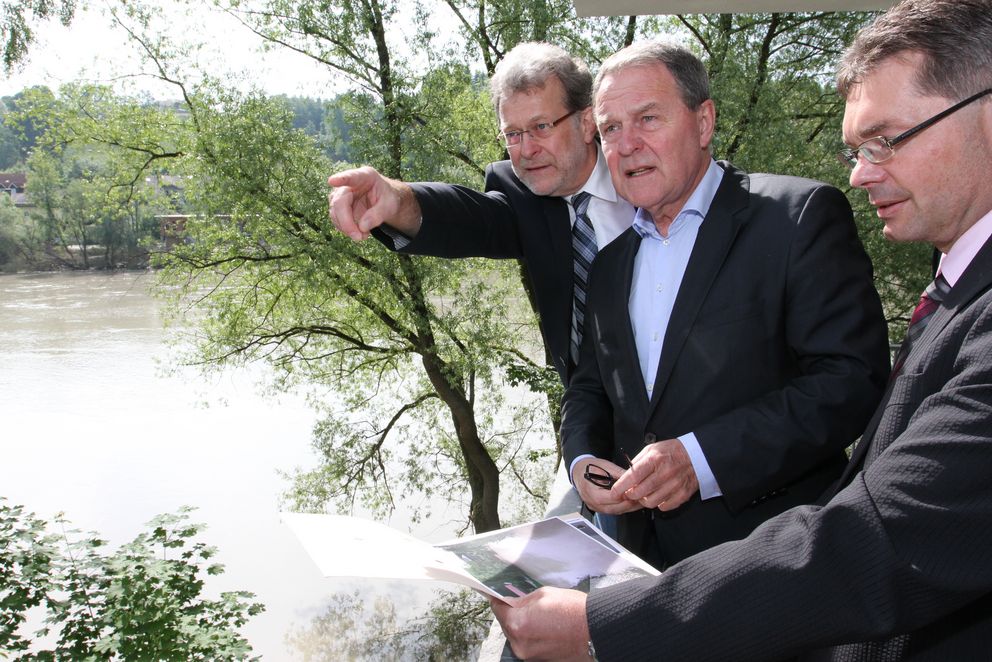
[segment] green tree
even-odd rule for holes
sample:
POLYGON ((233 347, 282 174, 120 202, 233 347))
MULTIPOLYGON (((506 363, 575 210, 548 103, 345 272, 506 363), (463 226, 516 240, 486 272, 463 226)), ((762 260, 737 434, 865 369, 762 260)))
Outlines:
POLYGON ((23 264, 29 256, 31 243, 29 236, 30 230, 23 211, 15 207, 8 195, 0 193, 0 267, 23 264))
POLYGON ((0 40, 3 44, 3 63, 5 72, 9 73, 16 65, 24 59, 35 36, 34 32, 38 23, 55 17, 64 25, 69 25, 75 13, 76 0, 5 0, 0 6, 0 40))
POLYGON ((159 516, 148 524, 149 529, 115 551, 105 551, 106 542, 94 535, 65 530, 67 523, 59 518, 56 523, 61 533, 51 533, 45 522, 0 498, 0 656, 16 655, 18 660, 95 659, 158 660, 245 660, 252 648, 237 630, 265 608, 246 591, 225 592, 215 599, 202 597, 206 577, 220 575, 224 567, 212 561, 217 549, 193 540, 204 527, 188 522, 190 509, 184 508, 178 514, 159 516), (46 617, 37 637, 54 637, 54 648, 35 645, 23 633, 29 610, 43 609, 46 617))
POLYGON ((43 116, 24 111, 24 107, 35 104, 41 99, 54 97, 52 91, 43 85, 23 90, 12 96, 3 98, 2 132, 0 137, 3 141, 4 160, 12 164, 25 162, 38 139, 46 131, 43 116))
POLYGON ((35 139, 36 145, 28 160, 28 186, 35 208, 31 214, 41 230, 49 254, 64 266, 92 268, 95 249, 102 265, 109 268, 145 263, 148 243, 157 233, 154 213, 174 211, 176 202, 144 180, 164 174, 158 163, 179 156, 172 136, 183 134, 170 129, 182 126, 183 118, 172 109, 116 97, 107 87, 67 85, 56 95, 47 90, 29 91, 20 101, 14 116, 24 124, 43 124, 49 127, 35 139))
MULTIPOLYGON (((0 170, 8 172, 15 169, 21 161, 21 153, 18 139, 13 129, 7 126, 3 121, 3 117, 0 115, 0 170)), ((3 114, 6 115, 5 108, 3 114)))

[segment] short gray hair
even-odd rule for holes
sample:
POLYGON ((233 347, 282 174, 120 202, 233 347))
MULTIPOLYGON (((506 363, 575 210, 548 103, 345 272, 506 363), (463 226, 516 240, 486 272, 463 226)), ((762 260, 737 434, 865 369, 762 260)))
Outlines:
POLYGON ((555 45, 541 42, 525 42, 519 44, 509 51, 497 65, 490 82, 492 101, 498 116, 501 103, 513 94, 543 87, 551 76, 557 77, 566 91, 564 102, 568 111, 582 110, 590 106, 592 99, 592 75, 584 62, 572 56, 563 49, 555 45))
POLYGON ((854 87, 881 64, 891 58, 920 53, 923 61, 914 81, 920 93, 953 99, 967 97, 992 86, 992 0, 903 0, 860 31, 841 59, 837 75, 837 89, 846 99, 854 87))
POLYGON ((704 102, 711 98, 708 74, 701 60, 685 47, 667 41, 656 40, 635 43, 606 58, 597 74, 593 89, 594 96, 598 93, 602 81, 606 76, 611 75, 624 68, 633 66, 664 65, 676 81, 683 103, 689 108, 695 110, 704 102))

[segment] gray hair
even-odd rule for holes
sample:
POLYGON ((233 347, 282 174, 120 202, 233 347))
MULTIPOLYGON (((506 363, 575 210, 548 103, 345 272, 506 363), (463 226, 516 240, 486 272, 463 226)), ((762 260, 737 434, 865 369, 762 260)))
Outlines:
POLYGON ((525 42, 519 44, 509 51, 497 65, 490 82, 492 101, 498 115, 502 101, 516 93, 543 87, 551 76, 557 77, 565 91, 564 103, 569 111, 581 110, 590 106, 592 99, 592 75, 583 61, 568 54, 564 49, 552 44, 537 42, 525 42))
POLYGON ((663 41, 645 41, 632 44, 607 58, 603 63, 597 74, 593 88, 594 96, 598 93, 602 80, 609 75, 629 66, 664 65, 676 81, 683 103, 689 108, 695 110, 704 102, 710 98, 709 78, 704 65, 691 51, 679 45, 663 41))
POLYGON ((992 0, 903 0, 860 31, 841 59, 837 75, 837 89, 844 98, 849 96, 853 87, 858 84, 879 65, 891 58, 918 53, 922 56, 922 63, 915 80, 918 91, 924 94, 949 98, 964 98, 992 86, 992 0))

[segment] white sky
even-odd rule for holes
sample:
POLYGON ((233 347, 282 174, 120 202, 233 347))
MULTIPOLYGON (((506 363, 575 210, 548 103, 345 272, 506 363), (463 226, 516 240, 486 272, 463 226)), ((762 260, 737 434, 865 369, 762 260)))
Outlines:
MULTIPOLYGON (((11 95, 31 85, 46 85, 54 89, 64 83, 77 80, 114 84, 119 87, 128 83, 159 98, 174 98, 178 95, 171 88, 146 77, 133 77, 149 67, 135 59, 135 48, 128 43, 126 34, 118 27, 111 27, 111 19, 100 10, 102 3, 81 2, 74 22, 67 29, 55 20, 39 27, 36 41, 30 48, 28 58, 13 75, 0 78, 0 96, 11 95)), ((195 16, 187 17, 182 14, 185 3, 161 2, 169 14, 168 35, 192 41, 211 40, 197 56, 197 61, 214 75, 240 75, 269 93, 328 98, 336 93, 327 70, 305 57, 281 48, 264 53, 260 50, 261 40, 231 17, 204 3, 192 3, 195 16)))

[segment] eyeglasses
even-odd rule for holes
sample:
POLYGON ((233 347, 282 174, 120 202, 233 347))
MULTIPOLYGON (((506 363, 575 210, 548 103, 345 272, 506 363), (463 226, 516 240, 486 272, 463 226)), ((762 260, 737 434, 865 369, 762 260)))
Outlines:
POLYGON ((554 120, 547 122, 540 122, 535 124, 528 129, 503 131, 500 133, 500 137, 507 147, 518 145, 522 140, 524 134, 528 134, 533 138, 543 139, 548 138, 551 134, 553 129, 563 121, 579 111, 577 109, 569 112, 554 120))
POLYGON ((597 465, 589 463, 586 467, 583 474, 584 479, 599 487, 606 489, 611 489, 615 483, 617 479, 611 475, 608 471, 597 465))
POLYGON ((931 126, 978 99, 992 92, 992 87, 969 97, 900 134, 892 138, 888 138, 881 136, 871 138, 863 142, 855 148, 846 148, 839 151, 838 158, 843 164, 853 168, 857 165, 859 155, 872 164, 879 164, 891 159, 895 152, 895 146, 931 126))
MULTIPOLYGON (((597 486, 606 489, 611 489, 618 478, 612 476, 607 470, 593 463, 589 463, 586 467, 583 473, 583 478, 597 486)), ((623 453, 629 467, 632 462, 627 454, 623 453)))

